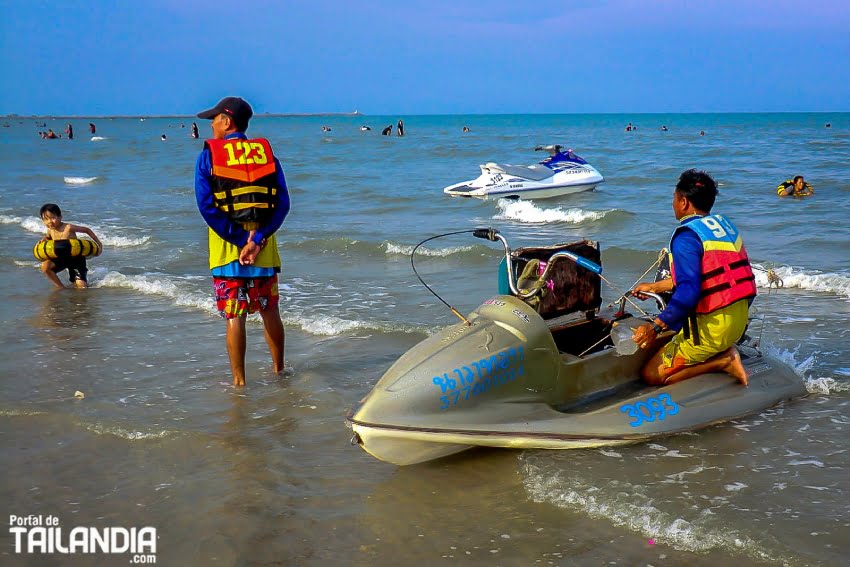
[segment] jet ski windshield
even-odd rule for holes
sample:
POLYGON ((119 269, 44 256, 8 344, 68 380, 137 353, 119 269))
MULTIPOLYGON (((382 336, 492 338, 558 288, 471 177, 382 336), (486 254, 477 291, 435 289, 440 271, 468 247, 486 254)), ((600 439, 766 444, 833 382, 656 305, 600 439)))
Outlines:
POLYGON ((539 164, 551 167, 557 164, 568 164, 566 163, 581 165, 586 165, 588 162, 576 154, 570 149, 563 151, 559 151, 540 161, 539 164))

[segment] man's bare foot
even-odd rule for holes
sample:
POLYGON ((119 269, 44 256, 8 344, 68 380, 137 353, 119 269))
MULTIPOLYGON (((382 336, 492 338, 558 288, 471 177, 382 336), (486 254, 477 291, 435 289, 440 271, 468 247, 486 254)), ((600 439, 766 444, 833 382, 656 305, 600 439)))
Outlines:
POLYGON ((244 387, 245 386, 245 382, 244 378, 240 379, 235 377, 233 382, 234 386, 240 387, 244 387))
POLYGON ((742 363, 740 355, 734 346, 728 349, 721 355, 726 362, 722 369, 722 370, 736 379, 744 386, 748 386, 748 377, 745 369, 742 363))

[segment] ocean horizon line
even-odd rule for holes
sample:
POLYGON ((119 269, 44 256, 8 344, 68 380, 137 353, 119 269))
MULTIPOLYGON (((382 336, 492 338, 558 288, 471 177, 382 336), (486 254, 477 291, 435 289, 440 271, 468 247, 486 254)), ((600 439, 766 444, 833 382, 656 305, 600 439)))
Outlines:
MULTIPOLYGON (((275 112, 265 112, 255 113, 254 117, 373 117, 396 116, 412 117, 421 116, 435 117, 444 116, 585 116, 593 115, 646 116, 691 115, 758 115, 781 114, 787 115, 796 114, 850 114, 850 110, 810 111, 711 111, 663 112, 565 112, 561 113, 541 112, 508 112, 486 113, 426 113, 414 114, 400 113, 366 114, 356 110, 352 112, 279 113, 275 112)), ((100 115, 78 114, 26 114, 8 113, 0 116, 3 119, 80 119, 84 118, 99 119, 169 118, 190 119, 197 119, 196 114, 104 114, 100 115)))

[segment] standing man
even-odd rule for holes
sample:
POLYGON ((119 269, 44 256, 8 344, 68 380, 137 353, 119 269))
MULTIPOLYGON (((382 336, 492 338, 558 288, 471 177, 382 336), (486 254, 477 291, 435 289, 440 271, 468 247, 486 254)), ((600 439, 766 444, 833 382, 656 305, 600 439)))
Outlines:
POLYGON ((680 331, 646 363, 641 372, 646 383, 660 386, 677 382, 708 372, 726 372, 746 387, 748 378, 735 345, 747 327, 749 305, 757 293, 754 277, 743 242, 736 227, 724 216, 710 213, 717 194, 716 182, 704 172, 691 169, 681 174, 673 195, 673 211, 680 224, 674 231, 670 243, 672 277, 658 282, 637 284, 632 292, 643 300, 642 292, 660 293, 673 292, 670 302, 652 323, 647 323, 637 328, 633 338, 642 348, 650 348, 657 335, 667 329, 680 331))
POLYGON ((268 141, 262 138, 248 139, 245 132, 253 112, 249 104, 240 97, 225 97, 215 107, 197 114, 199 118, 211 120, 213 139, 207 141, 197 161, 195 176, 196 201, 200 212, 209 227, 209 265, 212 273, 216 304, 220 314, 226 321, 226 342, 234 384, 238 386, 245 386, 246 316, 250 313, 260 312, 275 373, 283 371, 285 334, 279 312, 278 275, 281 265, 275 235, 291 208, 283 170, 268 141))

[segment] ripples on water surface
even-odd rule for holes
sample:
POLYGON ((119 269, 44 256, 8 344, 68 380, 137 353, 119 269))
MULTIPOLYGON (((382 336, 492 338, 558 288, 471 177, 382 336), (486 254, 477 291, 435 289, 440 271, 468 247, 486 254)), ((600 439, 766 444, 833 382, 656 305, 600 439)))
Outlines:
MULTIPOLYGON (((270 372, 258 322, 249 325, 248 389, 236 392, 229 384, 222 325, 212 307, 205 255, 205 228, 194 206, 193 165, 202 143, 189 138, 179 119, 97 119, 98 139, 40 141, 31 119, 0 131, 0 258, 3 328, 0 421, 8 514, 56 514, 65 526, 156 526, 160 563, 221 564, 381 565, 459 563, 482 565, 583 564, 742 564, 839 565, 848 554, 848 348, 850 234, 847 225, 850 114, 783 114, 773 115, 405 116, 406 138, 382 137, 379 130, 399 117, 256 117, 250 133, 268 137, 284 162, 294 207, 281 232, 283 311, 292 376, 280 379, 270 372), (420 240, 438 233, 480 226, 497 226, 515 246, 588 238, 601 240, 606 274, 618 288, 627 288, 650 265, 672 229, 671 192, 680 171, 692 167, 708 169, 722 185, 716 209, 735 219, 759 268, 775 268, 785 287, 769 295, 763 270, 752 331, 807 378, 809 398, 701 432, 618 449, 557 452, 478 451, 410 469, 385 465, 349 444, 342 417, 401 353, 454 317, 422 288, 410 270, 409 252, 420 240), (442 187, 477 175, 479 162, 527 164, 538 158, 533 146, 561 142, 591 162, 607 179, 595 192, 536 202, 473 201, 447 198, 442 187), (90 291, 52 294, 29 251, 44 229, 36 213, 43 202, 59 202, 68 220, 94 228, 107 252, 90 263, 90 291), (806 201, 777 199, 774 186, 800 172, 815 186, 816 196, 806 201), (630 120, 639 130, 622 132, 630 120)), ((416 269, 448 301, 466 313, 496 290, 497 248, 468 236, 431 241, 419 250, 416 269)))

